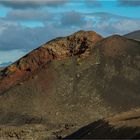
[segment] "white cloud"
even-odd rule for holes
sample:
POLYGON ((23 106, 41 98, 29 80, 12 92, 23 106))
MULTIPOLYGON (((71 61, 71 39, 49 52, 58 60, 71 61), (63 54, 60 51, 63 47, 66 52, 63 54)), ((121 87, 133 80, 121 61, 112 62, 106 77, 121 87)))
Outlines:
POLYGON ((22 56, 26 54, 27 52, 19 50, 12 50, 10 51, 0 51, 0 65, 4 63, 8 63, 10 60, 12 62, 17 60, 18 59, 22 56))
POLYGON ((125 17, 111 14, 107 13, 91 13, 93 14, 88 14, 85 16, 91 20, 92 18, 94 22, 95 20, 93 27, 94 25, 94 30, 95 30, 100 33, 106 36, 114 34, 121 34, 121 35, 131 32, 135 30, 139 30, 140 28, 140 19, 137 19, 125 17))

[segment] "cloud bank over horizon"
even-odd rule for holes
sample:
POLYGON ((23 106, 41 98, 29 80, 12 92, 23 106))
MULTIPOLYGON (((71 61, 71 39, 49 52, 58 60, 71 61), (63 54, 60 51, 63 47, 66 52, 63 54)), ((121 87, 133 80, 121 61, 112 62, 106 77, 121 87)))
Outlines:
POLYGON ((72 0, 21 0, 2 0, 0 3, 0 55, 0 65, 15 61, 18 58, 22 56, 33 49, 50 40, 57 37, 64 36, 71 34, 79 30, 93 30, 100 34, 104 36, 108 36, 114 34, 118 34, 122 35, 132 31, 140 29, 140 0, 134 0, 133 1, 127 0, 114 0, 110 1, 102 0, 80 0, 78 1, 72 0), (8 55, 5 57, 3 56, 8 55))

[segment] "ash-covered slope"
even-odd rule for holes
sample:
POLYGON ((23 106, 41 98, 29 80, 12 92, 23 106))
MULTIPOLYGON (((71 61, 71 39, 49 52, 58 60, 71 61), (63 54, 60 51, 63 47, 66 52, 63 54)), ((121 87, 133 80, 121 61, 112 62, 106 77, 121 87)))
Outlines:
POLYGON ((139 85, 140 79, 140 43, 137 41, 128 39, 124 37, 116 35, 104 39, 99 35, 92 31, 88 32, 81 31, 69 37, 56 39, 37 49, 16 62, 8 67, 2 72, 1 77, 0 89, 1 93, 0 100, 0 109, 1 113, 0 118, 0 124, 11 125, 16 124, 20 125, 27 124, 40 124, 47 125, 48 129, 53 126, 58 126, 61 124, 68 124, 65 126, 76 126, 76 129, 93 121, 99 119, 106 117, 112 114, 116 114, 120 112, 129 110, 131 108, 140 107, 140 98, 139 93, 140 89, 139 85))
POLYGON ((140 30, 136 31, 129 33, 125 35, 124 36, 128 38, 140 41, 140 30))
POLYGON ((64 138, 65 139, 139 139, 140 137, 140 109, 136 109, 134 110, 130 110, 132 111, 122 113, 115 116, 100 120, 92 123, 80 129, 76 132, 64 138))

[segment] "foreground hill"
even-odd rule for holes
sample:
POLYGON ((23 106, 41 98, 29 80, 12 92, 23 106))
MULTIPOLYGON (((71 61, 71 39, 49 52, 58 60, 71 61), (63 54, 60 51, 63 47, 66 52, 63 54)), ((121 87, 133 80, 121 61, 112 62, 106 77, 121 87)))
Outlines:
POLYGON ((129 33, 125 35, 124 36, 128 38, 133 39, 140 41, 140 30, 139 30, 137 31, 136 31, 129 33))
MULTIPOLYGON (((133 108, 140 107, 140 98, 139 93, 140 89, 139 85, 140 79, 140 42, 117 35, 112 36, 103 39, 101 36, 94 32, 90 31, 80 31, 70 36, 53 40, 43 45, 25 56, 13 64, 1 71, 0 90, 0 113, 1 111, 0 120, 0 124, 6 126, 5 129, 13 132, 13 128, 9 128, 9 126, 14 126, 18 125, 14 130, 17 135, 22 133, 24 127, 26 132, 30 126, 33 132, 39 131, 39 137, 47 138, 51 137, 46 130, 51 130, 53 131, 59 129, 56 134, 61 133, 59 135, 64 136, 81 127, 91 122, 108 116, 114 114, 129 110, 133 108), (21 131, 18 131, 19 127, 20 125, 21 131), (43 129, 46 135, 41 131, 43 129)), ((24 139, 28 139, 28 135, 33 135, 31 130, 27 135, 23 134, 24 139)), ((34 135, 33 139, 37 139, 34 135)))
POLYGON ((140 109, 136 109, 128 112, 125 112, 121 114, 101 120, 94 122, 80 129, 76 132, 66 137, 65 139, 136 139, 140 138, 140 109))

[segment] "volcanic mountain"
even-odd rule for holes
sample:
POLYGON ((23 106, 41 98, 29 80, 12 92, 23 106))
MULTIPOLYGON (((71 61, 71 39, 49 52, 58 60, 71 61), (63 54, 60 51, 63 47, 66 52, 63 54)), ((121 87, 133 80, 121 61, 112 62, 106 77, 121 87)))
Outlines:
POLYGON ((102 39, 102 37, 96 33, 92 31, 84 32, 85 31, 80 31, 70 36, 61 38, 57 38, 43 45, 35 50, 34 50, 19 60, 13 64, 4 69, 1 75, 0 88, 0 94, 1 94, 6 90, 10 88, 11 86, 15 85, 20 81, 21 81, 26 77, 28 77, 31 73, 35 71, 40 67, 53 60, 60 60, 65 59, 72 56, 82 56, 84 52, 84 55, 88 55, 89 51, 94 45, 95 43, 101 39, 102 39))
POLYGON ((140 30, 139 30, 132 32, 125 35, 124 36, 128 38, 133 39, 140 41, 140 30))
MULTIPOLYGON (((139 84, 140 82, 140 42, 117 35, 115 35, 105 38, 92 31, 79 31, 70 36, 57 38, 52 40, 36 49, 6 68, 0 72, 0 113, 1 111, 0 120, 0 124, 3 125, 13 126, 18 125, 18 126, 35 125, 31 130, 38 131, 33 129, 39 129, 38 125, 44 125, 40 129, 45 131, 45 135, 41 133, 39 137, 49 137, 47 130, 57 129, 60 125, 62 129, 59 133, 62 133, 65 129, 65 134, 60 134, 63 136, 87 124, 102 118, 138 107, 140 107, 140 98, 139 94, 140 88, 139 84)), ((19 134, 19 127, 18 130, 13 130, 19 134)), ((25 134, 23 138, 28 139, 25 134)), ((58 136, 58 130, 56 134, 58 136)), ((22 128, 20 127, 22 132, 22 128)))

